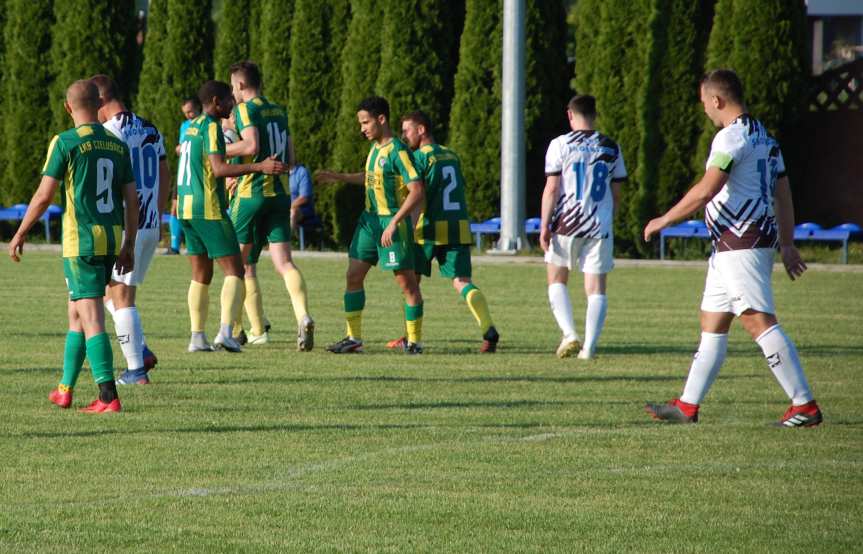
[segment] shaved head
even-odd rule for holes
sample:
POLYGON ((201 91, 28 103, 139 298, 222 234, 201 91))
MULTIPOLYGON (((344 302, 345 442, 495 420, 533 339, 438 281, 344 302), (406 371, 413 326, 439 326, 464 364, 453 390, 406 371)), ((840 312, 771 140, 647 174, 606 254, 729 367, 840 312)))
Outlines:
POLYGON ((100 96, 105 103, 109 102, 118 98, 119 96, 119 90, 117 84, 109 76, 102 74, 97 74, 90 78, 90 80, 97 88, 100 96))
POLYGON ((66 102, 73 111, 80 110, 98 110, 102 105, 99 94, 99 90, 95 84, 89 80, 78 80, 71 84, 66 91, 66 102))

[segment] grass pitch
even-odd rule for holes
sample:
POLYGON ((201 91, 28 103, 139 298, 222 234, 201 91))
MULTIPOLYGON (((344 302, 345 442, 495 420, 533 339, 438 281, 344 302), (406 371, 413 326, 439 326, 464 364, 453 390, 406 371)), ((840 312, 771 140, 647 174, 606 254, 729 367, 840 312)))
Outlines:
MULTIPOLYGON (((318 328, 314 353, 294 353, 295 326, 287 294, 265 258, 260 271, 266 311, 274 326, 271 345, 247 348, 245 354, 186 354, 188 261, 180 257, 157 257, 138 299, 149 343, 160 359, 151 386, 121 388, 124 412, 100 417, 59 410, 46 400, 58 380, 66 322, 61 262, 57 254, 28 252, 22 265, 0 261, 0 404, 0 552, 91 552, 102 549, 148 552, 849 552, 859 549, 863 536, 863 273, 810 272, 794 284, 779 272, 774 277, 780 320, 796 343, 826 420, 819 429, 789 430, 770 428, 788 404, 757 347, 735 323, 727 360, 695 427, 654 424, 642 410, 645 400, 662 401, 678 395, 699 337, 697 313, 705 268, 619 268, 610 275, 608 320, 596 361, 558 360, 552 355, 560 337, 547 306, 543 267, 537 264, 477 265, 474 279, 486 293, 502 339, 499 355, 476 355, 480 337, 468 310, 447 282, 437 276, 424 281, 426 355, 409 357, 384 350, 384 342, 401 334, 401 299, 390 276, 376 269, 369 274, 364 325, 368 354, 336 357, 322 348, 343 336, 341 301, 345 260, 300 258, 318 328)), ((95 388, 85 368, 76 390, 74 408, 93 400, 95 388)), ((216 333, 220 276, 211 289, 210 338, 216 333)), ((570 286, 578 314, 585 308, 578 275, 570 286)))

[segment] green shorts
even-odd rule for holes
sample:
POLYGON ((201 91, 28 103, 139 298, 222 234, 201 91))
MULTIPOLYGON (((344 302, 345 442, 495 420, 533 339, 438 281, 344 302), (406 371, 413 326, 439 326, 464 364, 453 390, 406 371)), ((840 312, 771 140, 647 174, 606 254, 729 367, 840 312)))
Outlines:
POLYGON ((441 276, 452 279, 459 277, 471 278, 472 272, 470 245, 445 245, 425 244, 416 246, 416 272, 431 277, 432 261, 437 260, 441 276))
POLYGON ((289 242, 291 238, 290 213, 291 199, 286 195, 279 195, 271 197, 255 196, 247 198, 234 197, 231 202, 230 215, 240 244, 253 244, 263 241, 267 243, 274 243, 289 242))
POLYGON ((349 256, 375 266, 381 259, 381 269, 387 271, 414 270, 414 253, 415 245, 413 241, 412 225, 409 216, 399 223, 398 230, 393 237, 393 244, 389 247, 381 247, 381 236, 384 230, 391 220, 392 216, 378 216, 363 210, 357 223, 349 249, 349 256))
POLYGON ((110 282, 117 256, 88 256, 63 258, 64 273, 71 301, 88 298, 102 298, 105 294, 105 288, 110 282))
POLYGON ((187 219, 181 219, 181 224, 185 237, 188 255, 207 255, 209 259, 214 259, 239 254, 240 250, 235 231, 230 219, 225 218, 220 220, 187 219))

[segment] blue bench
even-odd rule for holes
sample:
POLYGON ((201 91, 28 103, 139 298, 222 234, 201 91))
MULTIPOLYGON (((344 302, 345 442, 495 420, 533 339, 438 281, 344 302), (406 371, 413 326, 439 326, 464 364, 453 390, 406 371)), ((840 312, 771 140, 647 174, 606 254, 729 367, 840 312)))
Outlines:
MULTIPOLYGON (((863 236, 863 228, 853 223, 843 224, 830 229, 824 229, 816 223, 807 222, 795 226, 794 241, 834 241, 842 243, 842 263, 847 265, 848 255, 848 243, 850 239, 863 236)), ((665 259, 665 238, 692 238, 709 239, 710 237, 705 224, 699 220, 691 220, 663 229, 660 234, 660 259, 665 259)))
MULTIPOLYGON (((470 231, 475 237, 475 241, 477 250, 481 250, 481 236, 484 234, 500 234, 501 230, 501 221, 500 217, 494 217, 482 222, 474 223, 470 223, 470 231)), ((526 219, 524 224, 525 228, 526 235, 536 235, 540 234, 541 220, 540 216, 526 219)))
MULTIPOLYGON (((9 221, 15 221, 20 222, 24 218, 28 205, 26 204, 17 204, 9 208, 4 208, 0 207, 0 220, 9 221)), ((62 207, 51 204, 41 218, 45 229, 46 242, 51 243, 50 224, 50 220, 59 217, 62 213, 62 207)))

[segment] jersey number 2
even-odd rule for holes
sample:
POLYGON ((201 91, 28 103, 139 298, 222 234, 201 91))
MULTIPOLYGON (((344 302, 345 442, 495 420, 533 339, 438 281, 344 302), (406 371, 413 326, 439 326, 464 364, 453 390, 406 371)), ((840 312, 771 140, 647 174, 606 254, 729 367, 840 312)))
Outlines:
POLYGON ((442 168, 443 180, 446 185, 443 191, 443 210, 448 211, 452 211, 459 210, 461 207, 459 202, 453 201, 450 199, 450 195, 457 185, 456 173, 453 167, 449 166, 445 166, 442 168))
POLYGON ((96 208, 99 213, 111 213, 114 208, 113 197, 111 193, 111 187, 113 180, 114 170, 113 161, 106 158, 99 158, 96 165, 97 173, 96 202, 96 208))

